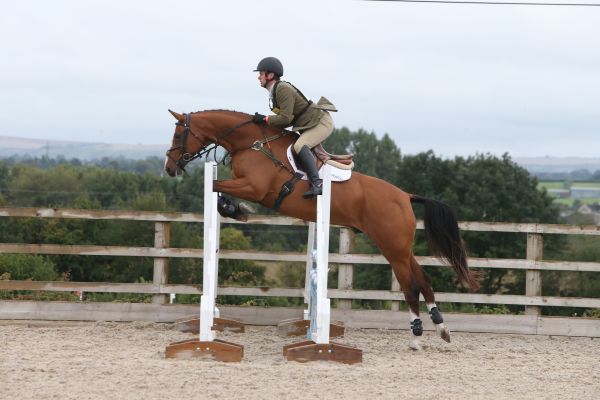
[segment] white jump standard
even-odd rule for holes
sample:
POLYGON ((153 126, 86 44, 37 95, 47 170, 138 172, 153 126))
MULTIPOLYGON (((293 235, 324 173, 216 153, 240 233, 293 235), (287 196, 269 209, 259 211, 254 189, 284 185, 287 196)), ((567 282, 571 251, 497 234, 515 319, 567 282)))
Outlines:
POLYGON ((310 273, 310 287, 309 316, 310 324, 307 334, 307 341, 284 346, 283 353, 287 360, 303 362, 320 360, 340 362, 350 364, 362 362, 362 350, 349 346, 330 342, 330 300, 327 296, 327 285, 330 217, 331 191, 331 174, 329 165, 324 165, 322 169, 323 175, 323 194, 317 197, 316 228, 316 236, 313 246, 312 257, 313 261, 310 273))
MULTIPOLYGON (((316 290, 316 282, 313 283, 311 275, 315 275, 316 269, 317 246, 316 229, 316 222, 309 222, 308 237, 306 269, 304 297, 304 302, 310 308, 311 289, 316 290)), ((278 334, 282 336, 307 336, 310 326, 309 308, 304 309, 304 315, 302 319, 297 318, 280 321, 277 325, 278 334)), ((344 337, 345 329, 343 322, 339 321, 330 321, 329 330, 329 337, 344 337)))
POLYGON ((220 217, 217 211, 218 194, 213 191, 213 182, 216 178, 216 162, 205 162, 204 205, 204 244, 203 267, 203 282, 200 306, 199 340, 194 339, 173 343, 166 347, 165 358, 178 358, 211 357, 217 361, 238 362, 243 359, 243 346, 236 344, 216 339, 215 326, 215 320, 221 320, 215 302, 217 291, 219 250, 220 217))

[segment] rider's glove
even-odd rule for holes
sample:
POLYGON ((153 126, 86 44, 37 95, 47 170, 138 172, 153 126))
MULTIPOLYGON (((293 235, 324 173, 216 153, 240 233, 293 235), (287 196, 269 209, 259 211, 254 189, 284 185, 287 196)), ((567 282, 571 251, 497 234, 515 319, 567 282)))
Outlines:
POLYGON ((252 122, 256 123, 257 124, 264 124, 266 123, 266 119, 265 115, 264 115, 257 113, 256 112, 252 118, 252 122))

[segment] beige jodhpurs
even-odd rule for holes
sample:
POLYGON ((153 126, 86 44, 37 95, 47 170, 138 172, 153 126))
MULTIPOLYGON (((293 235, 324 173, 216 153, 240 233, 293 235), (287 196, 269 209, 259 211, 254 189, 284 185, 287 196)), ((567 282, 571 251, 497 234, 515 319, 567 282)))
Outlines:
POLYGON ((326 140, 331 134, 334 128, 333 120, 331 116, 328 112, 324 112, 323 116, 320 120, 318 125, 303 132, 294 144, 294 150, 297 155, 305 144, 311 149, 326 140))

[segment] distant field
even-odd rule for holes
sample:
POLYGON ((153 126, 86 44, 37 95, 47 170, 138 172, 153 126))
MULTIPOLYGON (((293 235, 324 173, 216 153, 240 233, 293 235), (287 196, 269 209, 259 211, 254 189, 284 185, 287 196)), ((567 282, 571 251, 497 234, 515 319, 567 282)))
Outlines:
MULTIPOLYGON (((559 204, 569 206, 569 207, 573 205, 575 199, 571 198, 555 198, 552 203, 559 204)), ((578 200, 583 204, 589 204, 600 203, 600 198, 584 198, 578 200)))
POLYGON ((543 188, 550 189, 563 189, 564 187, 564 182, 562 181, 546 181, 542 182, 539 182, 538 187, 539 189, 543 188))
POLYGON ((573 182, 572 185, 572 187, 589 187, 600 188, 600 182, 573 182))
MULTIPOLYGON (((538 183, 538 189, 546 188, 546 190, 551 189, 564 189, 564 181, 543 181, 538 183)), ((570 187, 587 187, 600 188, 600 182, 572 182, 570 187)), ((571 197, 567 198, 556 198, 552 201, 556 204, 560 204, 570 207, 574 204, 575 199, 571 197)), ((579 199, 580 203, 587 204, 600 203, 600 198, 590 197, 588 198, 583 198, 579 199)))
MULTIPOLYGON (((538 188, 555 189, 564 189, 564 181, 543 181, 538 183, 538 188)), ((571 187, 589 187, 600 188, 600 182, 597 182, 572 182, 571 187)))

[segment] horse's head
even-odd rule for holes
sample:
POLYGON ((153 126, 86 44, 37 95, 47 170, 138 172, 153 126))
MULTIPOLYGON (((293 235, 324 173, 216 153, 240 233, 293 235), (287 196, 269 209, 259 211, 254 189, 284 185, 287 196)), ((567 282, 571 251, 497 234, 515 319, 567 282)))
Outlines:
POLYGON ((191 114, 180 114, 170 110, 169 111, 177 120, 175 130, 170 148, 166 153, 164 169, 172 177, 180 174, 185 171, 185 166, 192 160, 201 156, 210 144, 216 143, 216 139, 208 134, 212 130, 207 121, 200 119, 196 119, 192 127, 192 121, 191 114))
POLYGON ((166 153, 165 170, 170 176, 176 176, 185 171, 185 167, 189 162, 210 152, 217 146, 221 146, 230 153, 249 147, 261 134, 261 129, 256 125, 252 124, 252 119, 248 114, 224 110, 218 110, 204 111, 191 114, 179 114, 173 111, 168 110, 177 120, 171 147, 166 153), (246 125, 253 125, 253 128, 245 128, 246 125), (248 135, 248 131, 253 132, 254 136, 248 135))

